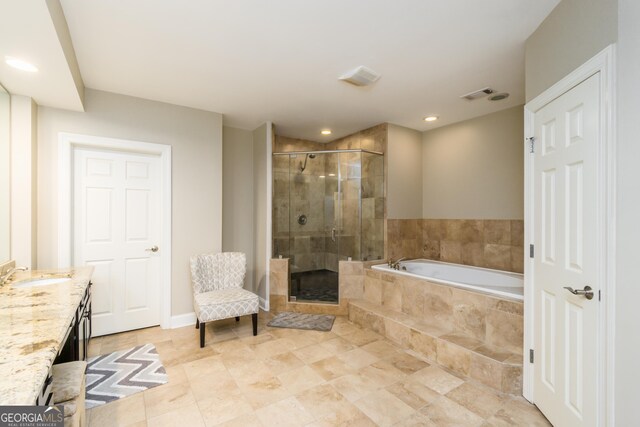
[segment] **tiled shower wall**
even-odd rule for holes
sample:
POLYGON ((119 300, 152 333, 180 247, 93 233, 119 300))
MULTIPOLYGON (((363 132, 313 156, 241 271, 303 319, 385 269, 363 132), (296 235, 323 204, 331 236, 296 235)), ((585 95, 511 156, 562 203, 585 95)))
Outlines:
POLYGON ((522 273, 524 258, 524 222, 520 220, 486 220, 464 219, 387 219, 387 257, 393 259, 401 257, 429 259, 522 273))

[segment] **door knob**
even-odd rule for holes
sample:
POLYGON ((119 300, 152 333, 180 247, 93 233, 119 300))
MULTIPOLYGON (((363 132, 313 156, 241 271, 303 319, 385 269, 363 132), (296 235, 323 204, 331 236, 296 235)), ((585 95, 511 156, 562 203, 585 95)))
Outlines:
POLYGON ((145 249, 145 251, 157 252, 159 249, 157 245, 154 245, 153 247, 145 249))
POLYGON ((591 287, 589 286, 585 286, 584 289, 580 290, 574 290, 573 288, 569 287, 563 287, 570 292, 575 295, 581 295, 585 296, 585 298, 589 300, 593 299, 594 295, 594 293, 591 287))

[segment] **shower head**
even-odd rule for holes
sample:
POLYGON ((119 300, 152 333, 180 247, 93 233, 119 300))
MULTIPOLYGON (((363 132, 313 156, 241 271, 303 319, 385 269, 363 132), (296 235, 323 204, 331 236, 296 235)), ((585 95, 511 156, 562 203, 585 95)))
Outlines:
POLYGON ((317 155, 308 153, 305 157, 304 163, 303 165, 301 161, 300 171, 302 174, 306 168, 308 159, 311 158, 311 159, 315 159, 316 156, 317 155))

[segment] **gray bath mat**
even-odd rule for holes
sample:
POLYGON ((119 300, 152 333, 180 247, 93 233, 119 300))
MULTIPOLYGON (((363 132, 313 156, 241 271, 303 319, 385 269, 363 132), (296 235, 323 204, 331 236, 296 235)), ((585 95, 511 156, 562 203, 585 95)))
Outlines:
POLYGON ((85 405, 87 409, 97 406, 164 384, 168 382, 168 377, 154 345, 148 344, 133 348, 95 357, 88 360, 86 375, 86 396, 85 405))
POLYGON ((330 331, 336 316, 330 315, 323 315, 309 314, 288 312, 284 312, 276 315, 267 325, 273 327, 298 329, 324 331, 330 331))

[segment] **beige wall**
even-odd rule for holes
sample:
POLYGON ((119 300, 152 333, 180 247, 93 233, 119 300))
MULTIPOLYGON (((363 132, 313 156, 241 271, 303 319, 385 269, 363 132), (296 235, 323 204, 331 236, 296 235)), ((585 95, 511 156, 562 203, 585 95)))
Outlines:
POLYGON ((640 311, 637 306, 640 299, 640 286, 638 286, 638 243, 640 239, 640 228, 637 223, 640 216, 640 169, 637 164, 640 159, 640 145, 637 140, 640 133, 640 84, 640 2, 636 0, 619 0, 619 40, 617 52, 618 111, 617 156, 617 200, 616 204, 617 220, 617 251, 615 310, 616 325, 615 368, 615 407, 616 425, 623 426, 637 425, 637 393, 640 377, 637 362, 640 351, 637 328, 640 323, 640 311))
POLYGON ((422 217, 423 201, 422 185, 423 181, 423 136, 421 132, 396 125, 389 124, 386 158, 387 162, 387 217, 395 219, 413 219, 422 217))
POLYGON ((222 116, 219 114, 105 92, 86 89, 85 94, 85 113, 41 107, 38 111, 38 268, 49 268, 57 265, 57 236, 58 132, 66 132, 172 145, 172 316, 192 312, 192 294, 190 285, 189 258, 193 254, 222 250, 222 116))
POLYGON ((251 131, 224 126, 223 131, 223 206, 222 251, 231 251, 244 252, 247 257, 247 276, 245 280, 245 288, 255 290, 253 282, 254 268, 254 243, 253 226, 254 220, 253 205, 254 189, 253 174, 253 135, 251 131))
POLYGON ((617 40, 617 0, 562 0, 526 42, 526 97, 527 101, 531 100, 609 45, 617 40))
POLYGON ((253 289, 264 301, 268 301, 268 263, 267 259, 270 255, 271 237, 269 231, 271 227, 270 221, 271 197, 269 182, 271 178, 268 174, 268 163, 271 157, 271 134, 270 123, 262 125, 253 131, 253 186, 254 190, 253 197, 254 221, 253 227, 254 239, 254 264, 255 268, 253 289))
POLYGON ((523 107, 519 106, 423 133, 422 196, 422 217, 437 219, 523 219, 524 200, 523 195, 524 158, 523 127, 523 107))

